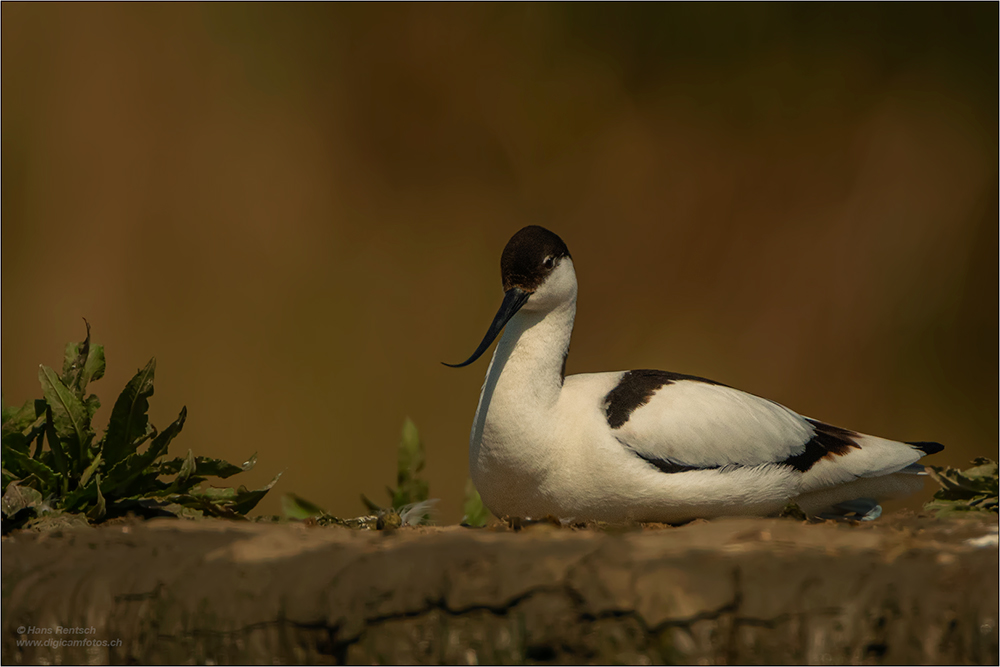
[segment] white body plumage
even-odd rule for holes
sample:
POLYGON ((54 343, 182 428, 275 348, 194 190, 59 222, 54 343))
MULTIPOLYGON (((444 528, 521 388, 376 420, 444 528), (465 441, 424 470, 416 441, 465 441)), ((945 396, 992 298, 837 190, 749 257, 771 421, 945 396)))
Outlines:
POLYGON ((817 513, 858 498, 882 499, 912 492, 923 484, 914 465, 923 455, 941 449, 936 443, 903 443, 859 434, 810 420, 774 402, 700 378, 653 371, 613 372, 562 376, 576 310, 577 284, 573 262, 560 238, 538 226, 519 231, 504 250, 502 270, 507 296, 490 332, 468 363, 476 359, 506 323, 488 370, 470 436, 470 474, 487 507, 497 516, 553 516, 581 520, 678 522, 700 517, 775 514, 793 499, 806 513, 817 513))

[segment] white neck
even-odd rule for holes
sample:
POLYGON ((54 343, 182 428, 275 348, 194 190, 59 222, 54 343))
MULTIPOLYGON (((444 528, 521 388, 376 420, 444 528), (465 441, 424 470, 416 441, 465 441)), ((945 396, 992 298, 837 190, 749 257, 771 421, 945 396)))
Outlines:
POLYGON ((470 440, 472 458, 478 457, 480 448, 503 447, 530 428, 532 441, 538 440, 541 423, 535 417, 542 417, 554 407, 562 390, 564 363, 569 347, 576 307, 575 296, 546 313, 522 309, 507 324, 495 350, 481 394, 470 440))
POLYGON ((492 358, 481 394, 470 438, 470 474, 486 506, 496 513, 523 516, 547 506, 554 514, 559 507, 546 497, 550 472, 560 468, 551 459, 559 454, 554 439, 559 435, 552 431, 563 388, 564 361, 568 352, 576 308, 577 285, 572 260, 565 256, 512 319, 508 321, 492 358))

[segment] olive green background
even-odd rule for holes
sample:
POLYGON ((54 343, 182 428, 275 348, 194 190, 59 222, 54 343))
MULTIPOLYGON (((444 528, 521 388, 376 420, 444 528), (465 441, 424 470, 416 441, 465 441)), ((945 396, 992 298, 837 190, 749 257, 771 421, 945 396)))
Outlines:
POLYGON ((85 316, 107 352, 108 374, 94 389, 105 401, 96 422, 105 425, 115 395, 151 355, 158 361, 152 421, 163 428, 187 404, 190 418, 173 448, 240 461, 258 451, 259 465, 241 481, 253 486, 286 471, 260 511, 278 512, 280 493, 294 491, 340 515, 358 515, 360 491, 379 501, 395 476, 395 449, 403 418, 413 417, 427 445, 427 476, 443 522, 459 520, 469 429, 488 360, 458 371, 439 364, 465 359, 479 341, 500 300, 499 255, 508 237, 524 224, 541 224, 560 234, 573 252, 581 290, 568 373, 650 367, 703 375, 773 399, 811 417, 889 438, 942 441, 948 448, 933 461, 958 465, 979 454, 996 455, 998 439, 998 8, 996 4, 340 5, 2 4, 2 390, 12 404, 38 395, 37 365, 60 365, 63 344, 83 337, 85 316))

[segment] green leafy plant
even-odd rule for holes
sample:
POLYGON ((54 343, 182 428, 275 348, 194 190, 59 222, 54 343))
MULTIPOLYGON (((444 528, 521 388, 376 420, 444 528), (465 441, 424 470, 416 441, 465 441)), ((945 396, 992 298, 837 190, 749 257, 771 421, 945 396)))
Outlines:
POLYGON ((929 466, 929 473, 942 487, 923 508, 939 517, 966 515, 971 513, 986 512, 998 513, 998 466, 996 462, 980 456, 972 461, 973 467, 963 470, 938 466, 929 466))
POLYGON ((397 452, 397 488, 386 487, 391 503, 389 507, 383 508, 361 493, 361 500, 370 514, 353 518, 339 518, 328 513, 319 506, 295 494, 289 493, 282 496, 282 508, 286 518, 299 520, 314 519, 320 525, 335 525, 365 529, 379 529, 404 525, 418 525, 428 523, 430 510, 436 500, 428 500, 428 483, 419 477, 425 463, 424 449, 417 428, 411 419, 407 418, 404 422, 397 452))
POLYGON ((404 422, 398 447, 397 472, 397 489, 386 488, 392 500, 392 507, 398 509, 410 504, 422 502, 428 499, 429 490, 428 483, 419 477, 425 465, 425 458, 424 447, 415 424, 408 416, 404 422))
POLYGON ((88 384, 101 378, 106 367, 103 346, 91 344, 89 323, 85 341, 66 345, 62 374, 42 364, 38 374, 44 398, 28 401, 19 408, 2 406, 3 493, 2 510, 5 531, 46 515, 73 513, 98 521, 132 512, 142 515, 156 515, 241 517, 255 506, 277 480, 281 473, 262 489, 198 487, 209 476, 225 478, 254 467, 256 455, 239 467, 220 459, 193 456, 190 449, 184 457, 165 459, 170 442, 181 432, 188 412, 183 407, 176 420, 160 432, 149 421, 147 413, 153 390, 155 358, 130 380, 114 405, 107 428, 99 440, 91 422, 101 403, 96 395, 87 393, 88 384))
POLYGON ((293 493, 287 493, 283 495, 281 500, 282 510, 287 519, 303 520, 328 514, 324 509, 308 500, 293 493))
POLYGON ((317 505, 293 493, 287 493, 282 498, 282 509, 286 518, 297 520, 310 520, 321 526, 338 526, 355 529, 366 530, 381 530, 387 528, 397 528, 404 524, 404 520, 397 511, 391 508, 385 509, 379 509, 372 514, 350 518, 341 518, 330 514, 317 505))
POLYGON ((471 479, 467 479, 465 489, 465 500, 463 506, 463 510, 464 514, 462 523, 469 526, 478 527, 485 526, 491 516, 490 511, 484 506, 479 493, 471 479))
POLYGON ((798 521, 804 521, 809 520, 807 516, 797 503, 789 500, 777 516, 780 518, 786 518, 798 521))
MULTIPOLYGON (((408 416, 404 422, 397 452, 397 485, 395 489, 386 487, 393 509, 402 510, 428 501, 429 488, 427 482, 419 477, 425 465, 425 457, 424 448, 416 426, 408 416)), ((369 511, 378 512, 384 509, 362 494, 361 500, 369 511)), ((421 517, 422 522, 429 518, 426 514, 421 517)))

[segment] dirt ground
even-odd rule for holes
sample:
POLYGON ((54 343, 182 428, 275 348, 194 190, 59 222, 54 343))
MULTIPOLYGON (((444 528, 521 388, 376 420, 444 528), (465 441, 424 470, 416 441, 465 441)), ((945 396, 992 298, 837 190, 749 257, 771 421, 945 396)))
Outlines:
POLYGON ((725 519, 673 528, 658 526, 573 530, 542 523, 520 529, 420 528, 373 532, 295 523, 276 524, 165 520, 15 534, 3 538, 3 663, 8 664, 509 664, 998 664, 998 557, 996 520, 939 520, 896 515, 866 524, 809 524, 789 519, 725 519))

